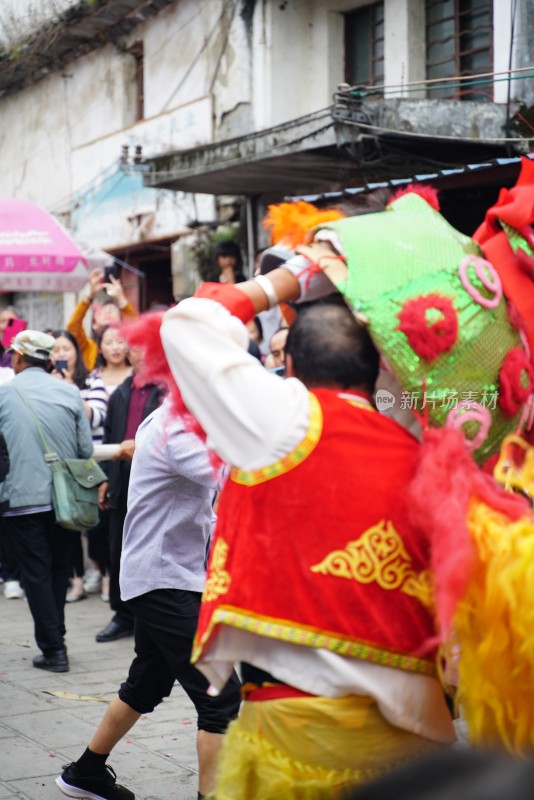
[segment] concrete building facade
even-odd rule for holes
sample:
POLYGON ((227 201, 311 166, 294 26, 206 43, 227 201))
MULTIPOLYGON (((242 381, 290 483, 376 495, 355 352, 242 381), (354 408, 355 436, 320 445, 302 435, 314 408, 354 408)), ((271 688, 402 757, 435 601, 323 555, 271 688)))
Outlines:
MULTIPOLYGON (((58 216, 79 240, 109 251, 134 269, 122 273, 132 298, 142 307, 172 300, 171 244, 200 225, 212 228, 230 218, 248 226, 249 257, 257 243, 258 219, 266 201, 305 191, 326 191, 365 182, 371 173, 357 158, 367 139, 378 142, 384 131, 434 139, 449 137, 467 146, 450 161, 525 152, 529 149, 529 115, 525 132, 516 134, 509 125, 516 108, 529 109, 534 102, 534 25, 533 0, 485 0, 469 5, 457 0, 251 0, 35 0, 12 5, 12 17, 32 9, 23 38, 5 42, 0 55, 0 195, 32 200, 58 216), (469 98, 445 72, 455 57, 458 76, 478 75, 476 99, 469 98), (363 75, 363 91, 353 91, 351 75, 363 75), (453 97, 434 96, 443 85, 453 87, 453 97), (240 218, 235 196, 248 197, 240 218), (476 29, 487 29, 487 41, 476 41, 476 29), (429 44, 446 54, 433 60, 429 44), (230 197, 228 213, 219 197, 230 197), (443 73, 445 84, 428 76, 443 73), (480 16, 468 20, 473 6, 480 16)), ((185 252, 178 252, 176 272, 179 277, 185 252)), ((50 309, 59 316, 57 298, 51 298, 50 309)), ((411 169, 414 153, 408 152, 405 171, 411 169)))

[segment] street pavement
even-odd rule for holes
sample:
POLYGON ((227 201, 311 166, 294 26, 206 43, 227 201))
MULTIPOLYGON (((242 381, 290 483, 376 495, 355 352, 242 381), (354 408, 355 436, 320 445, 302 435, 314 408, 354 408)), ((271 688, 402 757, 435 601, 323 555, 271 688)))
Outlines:
MULTIPOLYGON (((39 653, 33 638, 33 622, 25 600, 5 600, 0 584, 0 800, 57 800, 63 796, 53 782, 63 765, 77 759, 86 747, 109 702, 126 676, 133 654, 133 637, 109 643, 95 643, 95 635, 111 618, 110 607, 94 594, 84 601, 66 605, 67 643, 70 665, 70 672, 55 674, 32 667, 32 658, 39 653)), ((176 684, 170 697, 151 714, 142 717, 112 753, 109 762, 117 774, 118 780, 134 792, 137 800, 196 800, 198 779, 196 752, 196 717, 194 708, 180 686, 176 684)))

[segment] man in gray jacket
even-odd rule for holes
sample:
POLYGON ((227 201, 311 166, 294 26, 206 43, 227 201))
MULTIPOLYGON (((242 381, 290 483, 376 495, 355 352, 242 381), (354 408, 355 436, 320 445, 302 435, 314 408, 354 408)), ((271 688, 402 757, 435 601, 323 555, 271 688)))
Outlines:
POLYGON ((0 489, 3 529, 2 535, 7 537, 7 544, 19 564, 21 578, 33 619, 36 643, 43 653, 33 659, 33 666, 55 672, 68 672, 69 666, 64 639, 65 634, 64 609, 69 576, 68 553, 69 533, 56 524, 52 504, 52 481, 50 468, 45 461, 34 420, 24 401, 30 405, 40 424, 51 449, 62 458, 89 458, 93 450, 91 433, 78 388, 58 380, 47 372, 51 352, 55 342, 54 338, 38 331, 26 330, 17 335, 10 346, 15 377, 11 383, 0 387, 0 428, 6 439, 11 464, 9 474, 0 489))

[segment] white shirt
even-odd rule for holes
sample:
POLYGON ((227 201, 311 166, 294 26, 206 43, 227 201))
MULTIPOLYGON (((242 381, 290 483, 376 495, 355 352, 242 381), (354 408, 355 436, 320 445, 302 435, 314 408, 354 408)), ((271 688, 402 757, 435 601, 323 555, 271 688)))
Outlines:
POLYGON ((10 382, 14 377, 15 373, 11 367, 0 367, 0 385, 10 382))
MULTIPOLYGON (((278 461, 292 451, 307 433, 309 420, 308 389, 295 378, 283 380, 265 370, 258 361, 246 352, 248 336, 245 326, 216 301, 203 298, 188 298, 167 312, 161 330, 162 341, 170 367, 184 401, 206 432, 208 446, 227 462, 246 471, 256 470, 278 461)), ((454 731, 439 682, 434 678, 338 655, 327 650, 304 647, 277 641, 222 625, 214 644, 198 666, 215 687, 223 686, 230 674, 234 660, 246 661, 272 674, 279 680, 306 692, 331 697, 359 694, 375 698, 383 716, 394 725, 439 742, 447 743, 455 740, 454 731)))

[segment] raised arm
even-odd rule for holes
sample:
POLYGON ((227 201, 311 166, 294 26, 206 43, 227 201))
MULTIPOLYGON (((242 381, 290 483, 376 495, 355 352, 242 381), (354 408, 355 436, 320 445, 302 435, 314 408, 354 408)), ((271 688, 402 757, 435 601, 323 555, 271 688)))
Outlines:
POLYGON ((305 386, 296 379, 283 380, 264 369, 258 361, 247 353, 248 335, 244 324, 257 313, 279 302, 297 299, 301 292, 299 279, 286 268, 280 268, 263 277, 232 286, 223 284, 203 284, 195 297, 184 300, 165 314, 161 332, 163 344, 171 370, 188 408, 197 418, 208 435, 208 444, 224 460, 247 471, 264 467, 286 456, 305 438, 309 423, 309 394, 305 386))
POLYGON ((93 299, 96 294, 102 287, 102 270, 98 268, 91 271, 88 282, 87 289, 87 296, 79 301, 73 313, 67 323, 67 329, 76 339, 80 347, 85 365, 89 370, 93 370, 98 350, 96 343, 88 338, 84 328, 83 321, 92 303, 93 299))

